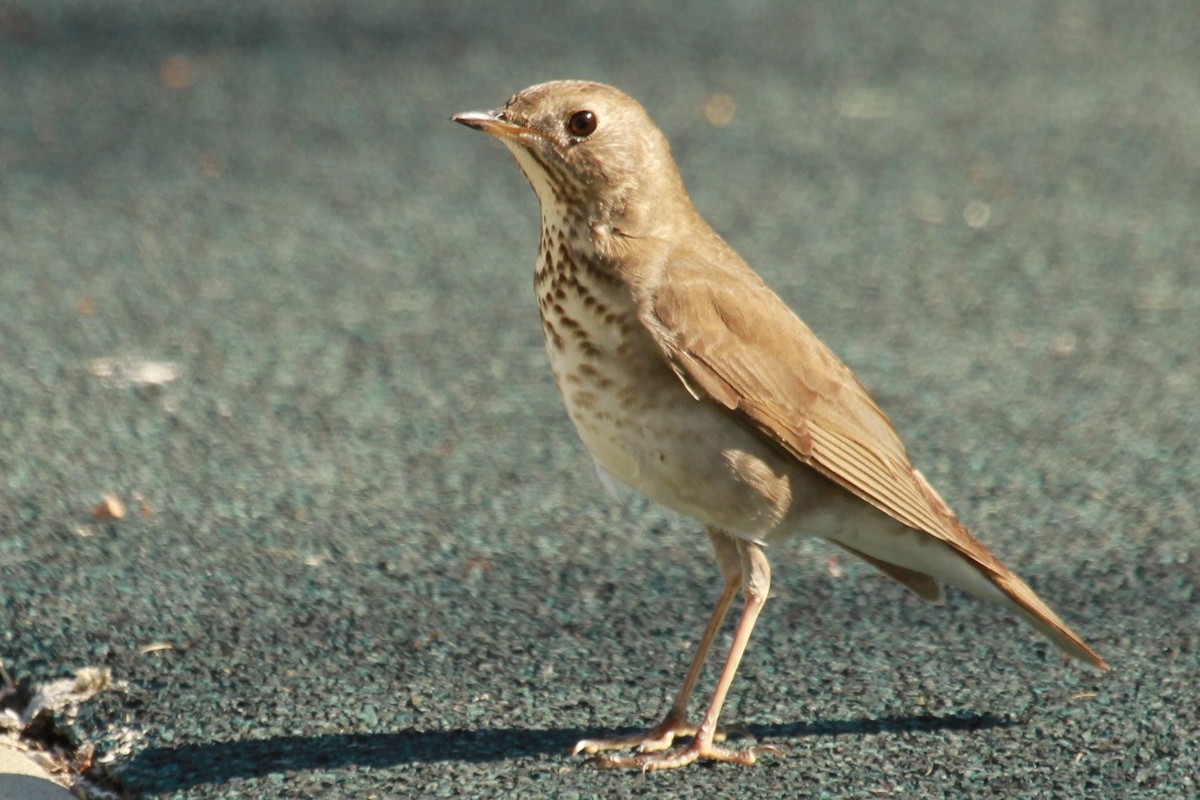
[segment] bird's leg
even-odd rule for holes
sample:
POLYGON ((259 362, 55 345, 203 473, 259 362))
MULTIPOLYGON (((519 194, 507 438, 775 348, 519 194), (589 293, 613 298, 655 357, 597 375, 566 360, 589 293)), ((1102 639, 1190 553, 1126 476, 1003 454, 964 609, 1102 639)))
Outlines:
MULTIPOLYGON (((604 739, 586 739, 577 743, 572 752, 592 754, 608 750, 636 748, 641 752, 655 752, 669 748, 677 736, 694 737, 698 728, 687 721, 687 708, 690 697, 697 683, 714 640, 726 617, 729 609, 742 581, 742 560, 734 539, 718 529, 710 528, 708 532, 725 582, 723 591, 710 617, 686 678, 668 713, 660 724, 647 731, 627 736, 604 739)), ((717 731, 715 741, 722 741, 725 737, 723 732, 717 731)))
POLYGON ((741 556, 742 574, 742 589, 745 596, 745 608, 735 631, 734 639, 709 706, 692 741, 686 745, 672 750, 627 756, 609 755, 596 756, 590 760, 598 766, 609 768, 636 768, 646 771, 669 769, 683 767, 699 759, 709 759, 748 765, 755 764, 760 753, 780 753, 774 746, 762 746, 744 750, 734 750, 715 746, 718 717, 758 616, 766 600, 770 583, 770 568, 762 546, 756 543, 739 540, 735 543, 741 556))

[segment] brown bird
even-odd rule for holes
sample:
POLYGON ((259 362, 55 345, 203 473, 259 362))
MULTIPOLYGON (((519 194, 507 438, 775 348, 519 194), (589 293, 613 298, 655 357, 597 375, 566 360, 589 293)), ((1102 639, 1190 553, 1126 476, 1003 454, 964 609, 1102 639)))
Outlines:
POLYGON ((453 120, 492 135, 507 145, 540 200, 542 220, 535 284, 548 354, 567 411, 588 450, 603 470, 650 498, 706 525, 725 583, 681 690, 663 722, 643 735, 580 741, 575 753, 637 748, 638 754, 595 756, 601 767, 676 768, 701 758, 750 764, 773 747, 736 750, 719 746, 718 715, 770 586, 767 547, 796 533, 825 538, 852 553, 928 600, 938 600, 941 581, 1012 610, 1068 654, 1107 670, 1107 665, 1018 577, 976 540, 914 466, 896 432, 858 379, 700 216, 685 189, 665 137, 638 103, 615 88, 591 82, 557 81, 525 88, 496 111, 460 113, 453 120), (687 722, 687 705, 709 651, 739 587, 746 602, 715 691, 698 727, 687 722), (670 749, 676 737, 692 737, 687 745, 670 749))

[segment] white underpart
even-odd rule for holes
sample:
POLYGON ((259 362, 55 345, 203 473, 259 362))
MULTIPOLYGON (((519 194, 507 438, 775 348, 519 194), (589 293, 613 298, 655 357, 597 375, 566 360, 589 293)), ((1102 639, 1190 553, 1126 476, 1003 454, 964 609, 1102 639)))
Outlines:
POLYGON ((1007 597, 957 550, 927 533, 910 529, 893 520, 893 526, 883 529, 867 526, 855 528, 844 528, 828 538, 880 560, 928 575, 984 600, 996 603, 1006 603, 1007 597))
MULTIPOLYGON (((621 389, 645 389, 632 372, 618 366, 616 362, 599 362, 590 358, 572 337, 564 335, 564 346, 557 348, 547 339, 546 348, 563 401, 580 437, 594 460, 601 482, 609 493, 622 502, 629 500, 619 492, 621 486, 628 487, 677 511, 705 522, 711 522, 694 503, 687 502, 694 489, 690 486, 669 487, 663 484, 661 472, 648 466, 663 461, 662 448, 669 444, 645 433, 637 412, 621 407, 616 398, 621 389), (583 372, 585 363, 590 369, 600 370, 613 384, 614 392, 589 392, 593 400, 590 408, 583 408, 577 401, 581 388, 570 380, 583 372), (620 424, 601 421, 601 415, 610 420, 620 420, 620 424)), ((559 231, 568 231, 569 246, 579 254, 594 250, 586 231, 568 224, 566 211, 555 196, 550 180, 539 163, 518 144, 506 142, 540 200, 543 228, 553 247, 559 231)), ((615 353, 626 343, 626 335, 619 326, 602 324, 577 296, 568 293, 557 301, 566 315, 576 319, 593 318, 588 330, 593 343, 606 352, 615 353)), ((592 285, 591 292, 614 311, 632 300, 602 286, 592 285)), ((544 260, 554 253, 539 253, 539 267, 545 269, 544 260)), ((694 413, 699 409, 688 402, 689 412, 694 413)))

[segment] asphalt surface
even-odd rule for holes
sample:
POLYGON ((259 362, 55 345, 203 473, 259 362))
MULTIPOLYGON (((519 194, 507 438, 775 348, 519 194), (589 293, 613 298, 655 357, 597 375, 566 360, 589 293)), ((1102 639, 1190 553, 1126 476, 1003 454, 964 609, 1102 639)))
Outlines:
POLYGON ((85 667, 106 667, 126 685, 55 716, 55 729, 140 797, 907 797, 1195 797, 1200 776, 1200 449, 1200 5, 1103 2, 741 4, 548 3, 0 2, 0 658, 24 692, 85 667), (530 283, 537 233, 536 201, 503 148, 447 121, 452 112, 494 107, 528 83, 565 76, 605 80, 641 99, 667 133, 699 208, 875 391, 926 474, 964 519, 1115 666, 1105 677, 1066 661, 1011 618, 957 594, 936 608, 819 543, 797 541, 773 553, 774 588, 724 715, 788 754, 750 769, 711 765, 651 776, 593 771, 565 752, 577 738, 651 724, 668 706, 719 584, 697 526, 634 498, 614 499, 603 490, 552 388, 530 283))

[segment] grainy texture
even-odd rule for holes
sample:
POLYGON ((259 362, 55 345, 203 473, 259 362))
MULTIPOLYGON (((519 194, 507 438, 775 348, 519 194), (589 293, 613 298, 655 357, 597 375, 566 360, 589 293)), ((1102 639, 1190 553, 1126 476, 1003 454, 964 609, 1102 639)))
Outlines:
POLYGON ((1175 3, 840 3, 824 9, 602 4, 187 3, 47 2, 3 6, 0 49, 0 659, 25 684, 105 665, 133 688, 85 704, 75 734, 114 754, 129 728, 138 733, 133 753, 116 757, 127 783, 149 797, 408 796, 859 796, 1190 797, 1198 779, 1200 405, 1200 214, 1200 7, 1175 3), (587 77, 625 87, 655 113, 702 213, 874 390, 924 471, 962 518, 1115 666, 1103 679, 1070 665, 1003 614, 951 594, 946 608, 929 607, 868 569, 803 542, 778 548, 772 594, 725 714, 791 755, 749 770, 715 767, 647 777, 582 770, 564 751, 579 738, 648 724, 665 710, 701 625, 715 567, 698 530, 634 499, 621 506, 601 490, 546 369, 530 272, 537 239, 536 203, 516 171, 446 117, 551 77, 587 77), (92 517, 109 494, 127 506, 120 521, 92 517))

